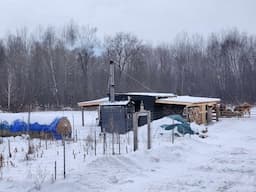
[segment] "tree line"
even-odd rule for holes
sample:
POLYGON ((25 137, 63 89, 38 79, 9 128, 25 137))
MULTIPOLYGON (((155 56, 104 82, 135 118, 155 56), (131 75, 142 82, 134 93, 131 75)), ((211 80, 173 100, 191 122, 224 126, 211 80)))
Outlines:
POLYGON ((0 105, 2 109, 14 111, 24 110, 30 105, 50 108, 68 106, 75 107, 77 102, 107 96, 108 89, 109 60, 113 60, 115 64, 115 70, 116 92, 140 91, 155 92, 167 92, 184 95, 219 97, 225 102, 233 103, 246 102, 252 103, 256 101, 256 36, 240 32, 235 29, 220 33, 214 33, 205 38, 199 35, 189 35, 185 33, 180 34, 170 43, 155 45, 147 43, 130 33, 119 32, 114 35, 105 37, 103 41, 97 38, 97 29, 89 26, 80 26, 72 22, 59 29, 54 27, 40 28, 30 33, 25 29, 19 30, 15 33, 10 33, 0 39, 0 105))

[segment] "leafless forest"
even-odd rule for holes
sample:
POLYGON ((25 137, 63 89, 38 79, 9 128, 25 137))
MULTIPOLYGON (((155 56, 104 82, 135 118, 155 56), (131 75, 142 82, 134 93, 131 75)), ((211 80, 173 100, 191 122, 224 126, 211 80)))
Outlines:
POLYGON ((96 28, 87 26, 83 27, 71 23, 60 29, 54 27, 40 28, 28 33, 26 29, 19 30, 15 33, 10 33, 0 39, 0 100, 1 108, 13 111, 25 110, 28 105, 47 107, 75 106, 78 101, 101 97, 107 95, 108 85, 109 58, 116 62, 116 86, 117 92, 138 91, 155 91, 200 96, 219 97, 226 102, 232 103, 256 101, 256 36, 245 34, 235 29, 216 34, 212 34, 205 38, 198 35, 179 34, 176 39, 164 44, 152 45, 145 42, 132 34, 123 32, 107 37, 103 40, 98 40, 96 28))

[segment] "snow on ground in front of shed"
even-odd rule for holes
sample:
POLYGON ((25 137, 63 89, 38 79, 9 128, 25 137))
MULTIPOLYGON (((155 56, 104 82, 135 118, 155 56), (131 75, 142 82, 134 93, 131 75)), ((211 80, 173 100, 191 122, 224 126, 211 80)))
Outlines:
MULTIPOLYGON (((79 138, 77 142, 66 142, 67 176, 63 180, 63 147, 60 141, 48 141, 46 150, 46 142, 42 140, 40 149, 40 140, 36 139, 31 141, 37 150, 34 154, 30 156, 31 160, 25 160, 28 141, 22 137, 4 138, 4 143, 0 145, 0 153, 4 153, 4 157, 9 163, 1 170, 0 179, 0 192, 35 191, 40 190, 44 192, 53 191, 61 192, 78 191, 88 191, 92 192, 101 191, 121 192, 139 191, 151 192, 160 191, 166 192, 191 191, 210 191, 241 191, 252 192, 256 191, 256 150, 256 129, 255 125, 256 116, 249 118, 239 118, 222 119, 217 123, 208 126, 208 137, 204 140, 195 135, 180 137, 176 137, 173 145, 171 141, 171 135, 169 131, 165 131, 160 128, 161 124, 173 123, 169 118, 164 118, 151 123, 152 131, 152 150, 146 150, 146 126, 139 127, 139 148, 138 152, 132 152, 132 133, 121 136, 121 155, 112 155, 111 142, 111 135, 108 135, 107 150, 106 155, 102 154, 103 145, 99 136, 99 128, 95 125, 96 112, 85 112, 86 126, 81 127, 81 114, 77 112, 39 112, 31 115, 35 118, 42 116, 45 121, 63 113, 72 121, 74 115, 75 127, 79 138), (96 135, 97 139, 97 156, 94 155, 95 151, 91 149, 94 144, 89 142, 94 138, 95 128, 97 129, 96 135), (57 181, 53 180, 54 166, 54 161, 57 161, 57 181), (8 160, 8 139, 10 140, 11 145, 12 157, 8 160)), ((1 114, 0 118, 8 117, 10 119, 20 117, 16 114, 1 114)), ((118 153, 118 145, 115 144, 115 153, 118 153)), ((204 129, 203 125, 197 128, 204 129)), ((256 109, 252 113, 256 115, 256 109)))

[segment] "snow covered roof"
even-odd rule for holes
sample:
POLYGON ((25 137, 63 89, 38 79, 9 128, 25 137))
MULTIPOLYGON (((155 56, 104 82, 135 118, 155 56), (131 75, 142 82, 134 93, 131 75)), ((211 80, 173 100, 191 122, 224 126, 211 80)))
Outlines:
POLYGON ((199 97, 189 96, 177 96, 175 97, 163 98, 156 100, 156 103, 169 104, 191 105, 195 104, 210 103, 215 103, 220 102, 220 99, 218 98, 199 97))
POLYGON ((117 94, 129 95, 133 95, 146 96, 161 97, 174 97, 175 95, 171 93, 166 93, 150 92, 130 92, 126 93, 119 93, 117 94))
MULTIPOLYGON (((160 98, 156 100, 156 103, 167 104, 173 104, 186 105, 190 105, 206 103, 215 103, 220 102, 220 99, 218 98, 199 97, 189 96, 175 96, 174 94, 168 93, 161 93, 133 92, 130 92, 126 93, 121 93, 119 94, 130 95, 150 96, 157 97, 159 97, 160 98)), ((104 97, 104 98, 88 101, 78 103, 78 106, 83 107, 89 107, 103 105, 126 105, 130 102, 128 101, 120 101, 110 102, 108 97, 104 97)))
POLYGON ((80 107, 85 107, 96 106, 100 105, 100 104, 108 101, 110 99, 107 97, 105 97, 103 98, 89 101, 79 102, 78 105, 80 107))
POLYGON ((127 105, 129 102, 129 100, 124 100, 126 101, 119 101, 111 102, 109 101, 101 103, 100 105, 105 105, 103 106, 109 105, 107 106, 120 105, 127 105))
MULTIPOLYGON (((125 95, 130 96, 128 95, 141 96, 149 96, 161 98, 174 97, 175 95, 171 93, 162 93, 144 92, 130 92, 126 93, 118 93, 115 95, 125 95)), ((109 100, 108 96, 103 98, 89 101, 79 102, 78 105, 80 107, 90 107, 102 105, 104 102, 105 104, 103 105, 111 105, 110 104, 110 103, 108 104, 109 100)), ((116 100, 116 105, 125 105, 127 104, 123 104, 120 100, 120 103, 118 104, 119 100, 118 103, 116 100)), ((111 103, 112 106, 114 104, 112 103, 111 103)))

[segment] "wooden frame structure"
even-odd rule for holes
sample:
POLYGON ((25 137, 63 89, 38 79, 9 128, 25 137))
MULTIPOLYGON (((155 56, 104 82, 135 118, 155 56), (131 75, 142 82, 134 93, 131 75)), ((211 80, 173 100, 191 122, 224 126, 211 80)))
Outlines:
POLYGON ((134 142, 133 140, 134 147, 134 151, 138 150, 138 121, 139 117, 141 117, 146 116, 147 118, 147 139, 148 137, 147 142, 147 149, 151 149, 151 125, 150 127, 151 119, 151 112, 149 111, 147 111, 143 109, 142 108, 139 112, 135 112, 133 115, 133 122, 134 142))
POLYGON ((78 103, 78 106, 81 107, 82 117, 82 126, 84 126, 85 125, 84 120, 84 108, 98 108, 100 104, 104 103, 105 102, 109 101, 109 98, 108 97, 104 97, 104 98, 94 100, 81 102, 78 103))
POLYGON ((156 103, 163 104, 176 105, 180 105, 185 106, 185 110, 187 117, 188 120, 190 120, 189 113, 189 109, 198 109, 196 113, 197 116, 199 117, 197 121, 198 124, 206 124, 210 123, 214 116, 216 121, 218 121, 219 117, 218 105, 217 105, 220 101, 220 99, 216 98, 199 97, 185 96, 176 96, 178 97, 166 98, 156 100, 156 103), (215 113, 215 116, 212 114, 215 113))
MULTIPOLYGON (((220 115, 219 111, 219 107, 220 99, 218 98, 197 97, 189 96, 176 96, 170 93, 140 93, 133 92, 129 93, 125 93, 121 94, 119 93, 115 94, 116 100, 121 101, 129 99, 134 103, 136 113, 138 111, 140 102, 143 101, 146 110, 151 111, 151 120, 154 120, 175 112, 181 115, 184 108, 184 110, 188 120, 194 121, 196 119, 197 124, 207 124, 214 120, 218 121, 220 115)), ((78 103, 82 110, 82 123, 84 126, 84 108, 96 108, 105 102, 109 102, 109 97, 104 98, 90 101, 82 102, 78 103)), ((145 124, 146 122, 142 122, 145 124)))

